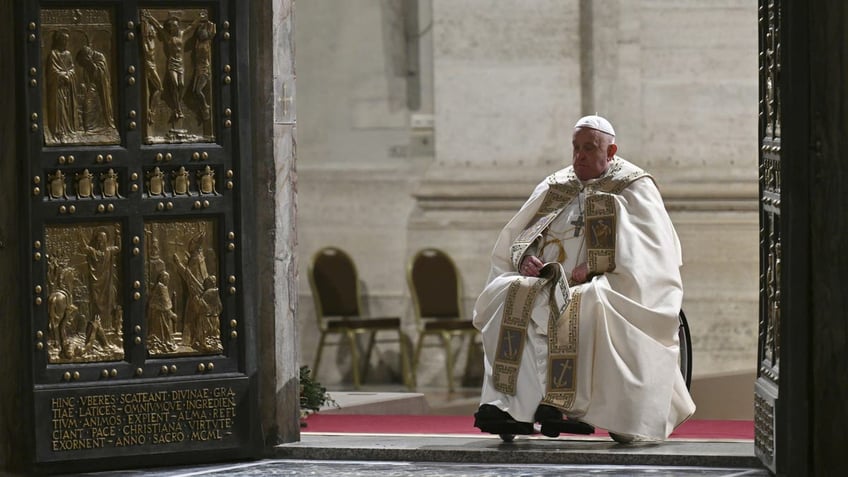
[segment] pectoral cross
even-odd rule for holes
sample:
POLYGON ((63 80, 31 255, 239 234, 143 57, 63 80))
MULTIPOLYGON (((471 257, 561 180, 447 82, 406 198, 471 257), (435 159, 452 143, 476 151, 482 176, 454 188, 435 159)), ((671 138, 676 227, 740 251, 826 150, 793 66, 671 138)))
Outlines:
POLYGON ((583 213, 581 212, 576 220, 571 221, 570 223, 575 226, 574 235, 574 237, 579 237, 581 233, 582 229, 585 225, 583 213))

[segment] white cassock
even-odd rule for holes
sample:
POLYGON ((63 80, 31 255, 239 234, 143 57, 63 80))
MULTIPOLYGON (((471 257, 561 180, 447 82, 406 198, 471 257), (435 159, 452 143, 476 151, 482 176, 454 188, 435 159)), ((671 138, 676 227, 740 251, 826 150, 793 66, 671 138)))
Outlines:
MULTIPOLYGON (((505 227, 494 246, 490 278, 474 307, 473 322, 483 335, 486 366, 480 404, 493 404, 521 422, 533 422, 535 411, 542 400, 563 410, 567 416, 613 432, 654 440, 664 439, 696 410, 679 369, 678 315, 681 308, 683 292, 679 268, 682 264, 680 243, 652 178, 632 164, 617 156, 604 176, 584 183, 576 179, 571 166, 558 172, 539 185, 521 209, 505 227), (560 262, 565 277, 570 277, 573 268, 588 261, 594 275, 588 282, 571 287, 561 281, 558 289, 552 282, 540 289, 527 308, 526 330, 510 392, 504 392, 498 381, 503 381, 502 362, 496 358, 506 339, 501 330, 510 288, 520 276, 516 271, 522 257, 530 254, 538 255, 544 262, 560 262), (548 368, 561 370, 549 362, 550 334, 574 347, 570 365, 577 371, 567 380, 571 390, 553 400, 548 368), (558 299, 551 307, 550 294, 554 293, 558 299), (550 220, 538 226, 547 214, 550 220)), ((507 314, 516 312, 510 304, 507 314)))

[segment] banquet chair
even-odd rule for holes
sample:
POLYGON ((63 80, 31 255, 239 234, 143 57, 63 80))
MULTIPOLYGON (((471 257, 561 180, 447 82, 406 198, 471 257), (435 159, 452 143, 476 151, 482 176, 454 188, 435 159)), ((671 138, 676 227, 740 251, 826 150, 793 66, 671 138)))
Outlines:
POLYGON ((312 257, 308 267, 308 276, 315 305, 315 310, 320 336, 313 371, 313 377, 317 375, 325 346, 340 345, 346 341, 349 345, 353 384, 355 388, 359 389, 367 371, 378 333, 395 333, 399 345, 400 365, 403 382, 411 390, 414 386, 414 379, 410 371, 409 354, 405 337, 402 331, 400 317, 377 317, 363 316, 360 282, 356 266, 350 256, 340 248, 329 246, 318 250, 312 257), (360 355, 358 336, 368 335, 368 344, 364 355, 360 355), (338 335, 336 342, 327 342, 327 338, 332 335, 338 335))
POLYGON ((453 260, 444 251, 434 248, 425 248, 418 251, 409 261, 407 268, 407 280, 411 295, 416 322, 419 333, 412 365, 413 377, 417 377, 417 371, 425 341, 430 336, 437 336, 445 354, 445 367, 449 393, 454 391, 453 369, 455 357, 460 353, 463 339, 468 339, 468 350, 465 371, 468 372, 472 354, 471 349, 478 332, 473 326, 472 321, 464 318, 462 299, 462 286, 460 274, 453 260), (460 337, 460 347, 454 350, 453 343, 455 337, 460 337))

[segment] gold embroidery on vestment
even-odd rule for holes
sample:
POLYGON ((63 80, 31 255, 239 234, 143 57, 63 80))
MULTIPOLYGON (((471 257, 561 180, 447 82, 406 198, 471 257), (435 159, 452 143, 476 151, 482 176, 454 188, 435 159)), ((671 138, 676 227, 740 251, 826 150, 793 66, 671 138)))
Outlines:
POLYGON ((610 194, 599 193, 586 198, 586 220, 587 228, 586 241, 588 266, 590 275, 597 275, 615 270, 616 222, 615 198, 610 194))
POLYGON ((579 318, 581 293, 574 293, 571 298, 563 313, 549 321, 548 330, 549 353, 548 360, 547 388, 542 403, 556 407, 564 411, 570 410, 575 403, 577 379, 579 318))
MULTIPOLYGON (((566 277, 558 273, 547 278, 520 277, 510 285, 505 303, 493 373, 494 389, 514 396, 523 347, 527 337, 527 329, 537 292, 552 280, 565 297, 564 304, 557 304, 554 290, 551 290, 549 328, 548 387, 543 402, 564 410, 570 409, 574 404, 576 393, 580 295, 576 293, 569 299, 569 289, 566 277)), ((543 236, 548 227, 567 205, 576 198, 582 189, 586 195, 586 231, 584 235, 590 276, 615 270, 615 238, 617 222, 614 196, 620 193, 634 181, 643 177, 650 177, 646 172, 622 160, 615 159, 604 177, 583 186, 571 169, 549 176, 547 180, 549 188, 531 224, 516 237, 510 249, 513 265, 517 271, 528 248, 543 236)))
MULTIPOLYGON (((540 238, 542 234, 566 206, 577 197, 583 186, 571 168, 562 173, 554 173, 546 179, 549 188, 535 216, 535 220, 516 237, 510 249, 513 266, 518 270, 520 263, 529 247, 540 238)), ((599 193, 610 194, 619 194, 634 181, 643 177, 651 177, 646 172, 622 160, 617 159, 612 162, 608 171, 603 177, 585 186, 588 207, 589 198, 599 193), (625 164, 631 171, 624 174, 625 164)), ((613 224, 597 222, 598 232, 602 234, 605 226, 613 224)), ((612 208, 614 204, 610 202, 605 204, 612 208)), ((593 215, 602 215, 600 210, 593 215)), ((587 209, 587 216, 591 214, 587 209)), ((605 255, 600 253, 599 258, 605 255)))
POLYGON ((527 327, 529 323, 534 303, 539 291, 549 280, 545 278, 518 277, 509 286, 506 297, 493 368, 493 384, 496 390, 511 395, 515 394, 519 368, 527 333, 527 327))

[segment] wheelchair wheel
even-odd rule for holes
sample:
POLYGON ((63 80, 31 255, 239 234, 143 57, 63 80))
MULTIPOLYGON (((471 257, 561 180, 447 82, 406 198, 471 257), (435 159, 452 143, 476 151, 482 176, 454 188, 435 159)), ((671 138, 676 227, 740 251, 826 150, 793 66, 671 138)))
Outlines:
POLYGON ((501 434, 499 435, 503 442, 509 443, 514 441, 516 435, 512 434, 501 434))
POLYGON ((687 389, 690 389, 692 376, 692 346, 689 326, 685 314, 681 308, 679 315, 679 339, 680 359, 679 361, 681 374, 683 375, 687 389))

